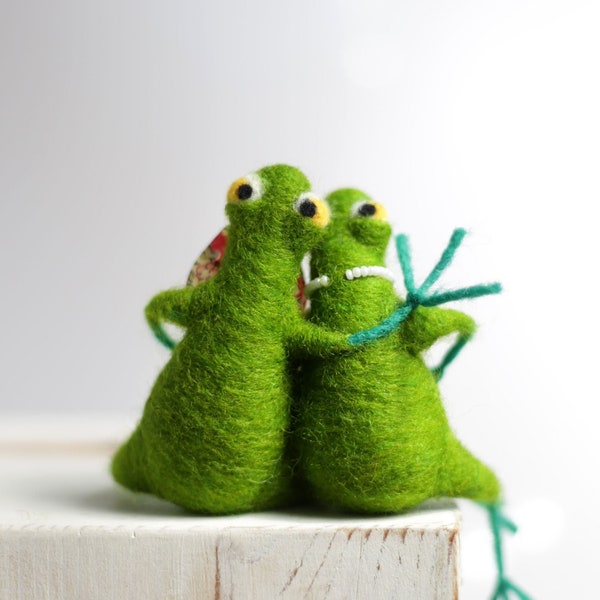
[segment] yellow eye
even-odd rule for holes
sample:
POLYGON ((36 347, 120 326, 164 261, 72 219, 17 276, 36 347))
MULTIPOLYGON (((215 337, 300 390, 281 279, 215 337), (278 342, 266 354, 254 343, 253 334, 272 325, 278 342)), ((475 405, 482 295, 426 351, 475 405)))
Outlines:
POLYGON ((380 203, 369 200, 363 200, 354 204, 351 209, 351 216, 354 217, 371 218, 384 221, 388 219, 387 211, 380 203))
POLYGON ((236 180, 230 187, 227 194, 227 200, 229 203, 238 204, 251 202, 260 199, 263 193, 263 183, 260 177, 254 172, 236 180))
POLYGON ((319 227, 324 227, 329 223, 330 217, 330 210, 326 202, 309 192, 300 195, 294 204, 294 209, 303 216, 311 219, 313 223, 319 227))

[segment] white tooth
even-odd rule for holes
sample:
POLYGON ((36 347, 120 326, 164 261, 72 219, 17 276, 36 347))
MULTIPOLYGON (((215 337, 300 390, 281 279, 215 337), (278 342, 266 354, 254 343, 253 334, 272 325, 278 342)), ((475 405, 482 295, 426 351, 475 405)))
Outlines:
POLYGON ((304 289, 304 293, 306 297, 310 297, 315 291, 321 288, 329 285, 330 281, 328 276, 324 275, 316 278, 308 282, 304 289))
POLYGON ((351 281, 362 277, 375 276, 384 278, 394 283, 395 279, 392 272, 388 269, 379 265, 371 266, 363 266, 359 267, 355 267, 352 269, 348 269, 345 273, 346 279, 351 281))

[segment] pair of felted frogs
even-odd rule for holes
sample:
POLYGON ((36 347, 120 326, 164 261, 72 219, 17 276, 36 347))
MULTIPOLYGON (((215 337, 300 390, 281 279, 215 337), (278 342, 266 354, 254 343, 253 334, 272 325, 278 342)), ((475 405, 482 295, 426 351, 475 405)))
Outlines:
POLYGON ((146 308, 147 319, 163 343, 174 346, 172 355, 153 386, 138 427, 113 458, 112 471, 117 482, 132 490, 152 493, 197 513, 222 514, 282 507, 310 499, 338 509, 368 513, 398 513, 434 496, 465 497, 489 503, 497 502, 501 488, 493 472, 461 445, 449 427, 435 376, 420 354, 442 337, 456 332, 463 343, 475 330, 473 319, 458 311, 423 305, 421 296, 410 292, 405 300, 398 299, 390 273, 385 267, 385 252, 392 232, 383 206, 355 188, 335 191, 324 202, 311 193, 308 179, 296 168, 276 164, 237 180, 228 191, 226 212, 229 219, 226 250, 219 250, 217 273, 198 284, 157 294, 146 308), (312 279, 305 287, 311 310, 304 316, 295 297, 302 258, 310 251, 312 279), (400 310, 404 318, 380 335, 357 339, 357 332, 371 331, 400 310), (161 325, 165 322, 177 324, 186 330, 179 344, 171 344, 161 325))

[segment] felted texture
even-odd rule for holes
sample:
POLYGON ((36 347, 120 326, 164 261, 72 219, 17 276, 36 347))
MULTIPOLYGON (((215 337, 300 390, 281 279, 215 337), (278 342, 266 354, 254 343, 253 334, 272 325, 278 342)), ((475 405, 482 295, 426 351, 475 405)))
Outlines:
MULTIPOLYGON (((297 376, 296 441, 301 476, 306 480, 317 500, 333 507, 366 513, 395 512, 410 508, 431 497, 464 497, 491 502, 499 497, 499 484, 494 474, 461 445, 450 429, 434 376, 421 357, 421 353, 441 337, 457 331, 462 338, 470 337, 475 328, 473 320, 459 311, 417 307, 395 333, 359 347, 354 352, 336 356, 325 361, 310 358, 302 362, 297 376)), ((357 202, 373 202, 359 190, 343 189, 327 197, 333 216, 324 238, 311 252, 312 277, 328 275, 330 286, 316 290, 311 299, 310 321, 348 334, 374 327, 398 308, 399 301, 389 280, 379 277, 362 277, 348 281, 344 272, 355 267, 384 265, 385 251, 392 231, 385 220, 355 211, 357 202)))
POLYGON ((163 292, 151 300, 146 311, 150 324, 168 320, 188 328, 153 386, 137 429, 113 458, 112 473, 117 481, 132 490, 150 492, 194 511, 216 514, 264 509, 292 502, 294 495, 290 463, 287 459, 287 435, 290 425, 291 382, 288 357, 309 354, 322 355, 348 345, 341 333, 328 333, 303 320, 294 295, 302 257, 320 239, 329 211, 323 201, 302 195, 310 189, 307 179, 298 169, 276 164, 235 182, 228 194, 229 242, 217 276, 195 287, 163 292), (249 181, 261 188, 248 191, 249 181))

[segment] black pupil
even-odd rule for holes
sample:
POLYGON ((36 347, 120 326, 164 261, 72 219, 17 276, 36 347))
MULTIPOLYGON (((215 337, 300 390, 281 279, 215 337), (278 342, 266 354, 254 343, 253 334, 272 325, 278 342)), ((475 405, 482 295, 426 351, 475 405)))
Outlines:
POLYGON ((237 191, 237 195, 238 199, 242 200, 246 200, 251 197, 253 192, 253 188, 248 184, 243 184, 238 187, 237 191))
POLYGON ((363 216, 372 216, 374 215, 376 211, 376 207, 372 204, 368 203, 366 203, 359 207, 358 213, 363 216))
POLYGON ((305 200, 301 202, 299 207, 299 211, 302 216, 309 217, 313 217, 317 211, 317 207, 315 203, 309 200, 305 200))

